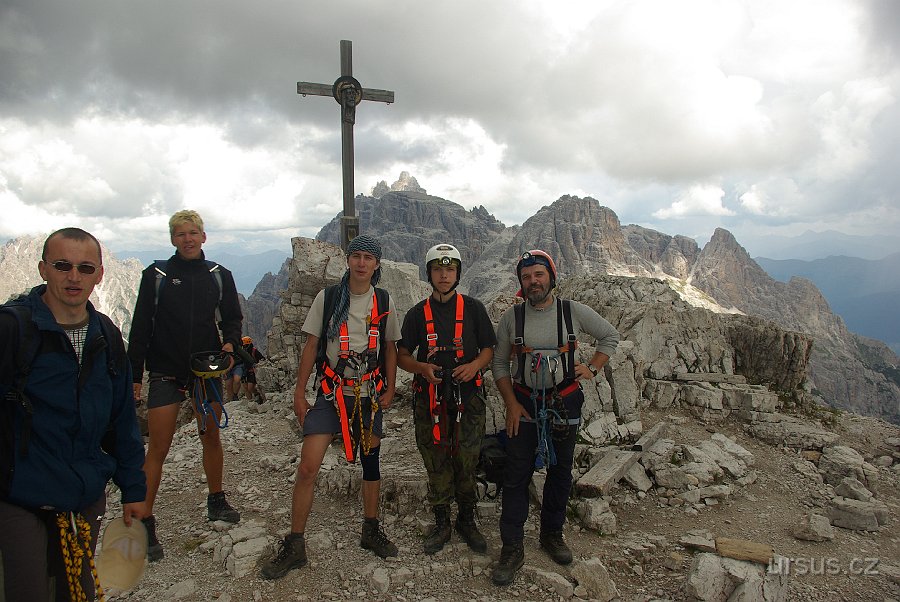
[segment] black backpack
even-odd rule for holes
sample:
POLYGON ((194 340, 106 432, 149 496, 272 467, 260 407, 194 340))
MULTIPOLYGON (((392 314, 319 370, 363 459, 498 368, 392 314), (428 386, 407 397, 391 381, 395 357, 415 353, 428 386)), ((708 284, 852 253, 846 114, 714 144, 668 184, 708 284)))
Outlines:
MULTIPOLYGON (((164 287, 166 280, 169 260, 154 260, 153 265, 156 274, 154 304, 154 315, 159 302, 160 294, 164 287)), ((217 288, 218 294, 218 302, 216 308, 216 323, 221 321, 220 305, 223 297, 223 282, 219 264, 209 260, 204 260, 207 268, 217 288)))
POLYGON ((501 493, 506 466, 506 431, 502 430, 495 434, 484 437, 480 451, 478 464, 476 470, 476 480, 485 487, 485 497, 492 500, 497 498, 501 493), (491 484, 495 486, 493 495, 491 491, 491 484))
MULTIPOLYGON (((10 388, 3 401, 21 405, 24 411, 24 421, 20 452, 26 456, 31 432, 31 423, 33 412, 32 403, 25 393, 26 386, 32 365, 40 350, 43 336, 32 320, 31 311, 28 306, 15 300, 0 306, 0 312, 10 313, 16 318, 18 337, 18 342, 15 354, 15 368, 10 388)), ((101 329, 101 336, 111 353, 107 353, 107 371, 112 379, 126 371, 126 353, 120 330, 106 314, 98 312, 101 329)), ((105 437, 102 447, 108 452, 111 448, 113 437, 105 437)))

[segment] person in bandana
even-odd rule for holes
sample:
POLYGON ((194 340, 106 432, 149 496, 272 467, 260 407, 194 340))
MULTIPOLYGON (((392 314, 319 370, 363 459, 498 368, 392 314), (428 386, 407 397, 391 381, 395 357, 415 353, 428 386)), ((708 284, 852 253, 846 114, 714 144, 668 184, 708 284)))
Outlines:
POLYGON ((300 459, 293 488, 290 532, 281 541, 274 555, 262 563, 261 572, 262 578, 275 579, 307 564, 304 533, 313 502, 316 479, 326 451, 336 433, 341 433, 348 460, 355 461, 357 454, 362 466, 363 523, 360 545, 382 558, 398 555, 397 547, 388 539, 378 519, 380 495, 380 468, 379 455, 383 410, 388 409, 394 396, 397 362, 396 342, 400 339, 400 327, 393 301, 380 289, 374 287, 380 281, 382 249, 377 240, 369 235, 360 235, 349 242, 346 254, 348 268, 339 284, 319 292, 312 304, 302 328, 307 338, 300 360, 294 396, 294 410, 304 434, 300 459), (307 383, 314 369, 318 370, 317 391, 313 405, 307 399, 307 383), (377 337, 370 334, 377 327, 377 337))

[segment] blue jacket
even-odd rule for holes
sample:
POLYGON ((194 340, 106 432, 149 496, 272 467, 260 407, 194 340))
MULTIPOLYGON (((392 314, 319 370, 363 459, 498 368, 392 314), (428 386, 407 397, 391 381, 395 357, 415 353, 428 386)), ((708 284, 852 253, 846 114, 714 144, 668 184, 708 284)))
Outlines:
POLYGON ((30 437, 24 454, 22 448, 24 408, 5 397, 12 386, 19 341, 16 317, 0 312, 0 453, 3 457, 2 491, 7 502, 25 507, 77 511, 98 500, 104 493, 110 477, 122 491, 122 503, 143 501, 146 495, 146 482, 143 470, 144 450, 134 406, 130 365, 123 360, 117 373, 111 375, 107 358, 108 346, 103 338, 98 313, 88 302, 89 324, 80 367, 72 343, 41 298, 46 286, 42 285, 34 288, 24 300, 41 335, 41 346, 31 368, 25 391, 33 406, 30 437))

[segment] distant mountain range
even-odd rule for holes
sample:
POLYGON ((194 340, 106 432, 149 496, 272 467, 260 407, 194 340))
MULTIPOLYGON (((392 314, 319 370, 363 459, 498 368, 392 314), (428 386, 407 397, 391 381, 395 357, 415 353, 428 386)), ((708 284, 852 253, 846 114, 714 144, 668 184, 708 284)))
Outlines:
POLYGON ((836 256, 808 261, 795 259, 779 260, 762 257, 754 259, 768 274, 777 280, 787 282, 795 275, 812 281, 825 297, 833 311, 842 317, 848 329, 858 334, 883 341, 889 345, 895 353, 900 354, 900 313, 897 309, 900 302, 900 252, 880 259, 868 260, 856 257, 836 256))
MULTIPOLYGON (((808 384, 813 392, 836 407, 900 422, 900 375, 897 355, 883 342, 852 334, 811 280, 795 277, 785 284, 771 277, 726 230, 719 228, 702 250, 694 239, 666 234, 635 225, 621 225, 615 212, 589 197, 563 196, 518 226, 507 227, 479 206, 468 210, 453 202, 414 189, 385 191, 381 197, 356 196, 361 231, 379 233, 386 259, 411 263, 420 267, 427 248, 439 241, 451 241, 458 246, 464 262, 460 290, 486 301, 513 293, 517 287, 512 267, 524 251, 538 247, 549 252, 555 259, 561 277, 580 275, 609 275, 657 278, 677 290, 682 298, 717 312, 738 312, 770 320, 784 329, 809 335, 814 339, 809 364, 808 384)), ((315 239, 337 244, 340 239, 338 216, 321 229, 315 239)))
MULTIPOLYGON (((451 201, 431 196, 419 189, 381 191, 380 198, 357 196, 362 232, 378 232, 384 248, 384 258, 420 266, 428 246, 445 239, 459 245, 464 265, 461 290, 487 301, 511 293, 517 288, 512 267, 523 251, 537 247, 549 251, 557 261, 561 277, 588 274, 651 277, 665 282, 687 300, 717 312, 741 312, 770 320, 787 329, 814 336, 809 380, 815 392, 837 407, 900 422, 900 377, 897 356, 880 341, 900 341, 890 312, 897 306, 899 253, 873 262, 841 256, 817 261, 753 260, 728 231, 719 228, 702 250, 692 238, 669 235, 635 225, 621 225, 615 213, 594 199, 563 196, 518 226, 506 227, 481 206, 468 210, 451 201), (850 329, 865 336, 856 336, 834 312, 846 314, 850 329)), ((262 342, 284 297, 290 264, 287 253, 275 251, 243 256, 210 247, 209 257, 231 269, 246 301, 247 333, 262 342)), ((105 250, 106 276, 96 292, 98 307, 111 314, 127 333, 142 266, 171 254, 169 249, 118 252, 117 257, 133 258, 117 261, 105 250)), ((0 247, 1 301, 39 282, 36 269, 43 237, 23 237, 0 247)), ((316 238, 334 243, 340 239, 337 218, 321 229, 316 238)))
POLYGON ((819 232, 809 230, 797 236, 780 236, 774 235, 754 238, 754 245, 747 245, 752 254, 755 249, 765 248, 765 252, 757 253, 773 259, 782 260, 793 259, 809 261, 835 256, 855 257, 870 260, 879 260, 889 255, 900 252, 900 236, 873 235, 869 236, 850 235, 831 230, 819 232))

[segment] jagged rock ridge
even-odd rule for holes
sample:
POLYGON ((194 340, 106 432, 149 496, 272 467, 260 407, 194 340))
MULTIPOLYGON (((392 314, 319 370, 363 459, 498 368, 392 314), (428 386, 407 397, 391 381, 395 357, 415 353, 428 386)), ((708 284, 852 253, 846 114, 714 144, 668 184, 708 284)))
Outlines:
MULTIPOLYGON (((719 229, 701 251, 693 239, 662 234, 636 225, 621 226, 615 213, 591 197, 564 196, 526 220, 521 226, 506 227, 479 207, 470 212, 450 201, 418 192, 389 192, 378 198, 357 196, 362 231, 379 233, 387 258, 419 265, 429 245, 448 240, 459 246, 465 262, 460 290, 486 300, 514 292, 517 285, 512 267, 523 251, 540 247, 553 254, 562 277, 573 274, 612 274, 663 278, 691 303, 724 312, 738 312, 767 318, 789 330, 806 333, 814 339, 809 374, 810 386, 831 405, 900 422, 900 387, 897 358, 884 344, 850 334, 812 283, 800 278, 783 285, 767 275, 726 230, 719 229)), ((337 217, 320 231, 316 239, 337 243, 340 235, 337 217)))
MULTIPOLYGON (((132 314, 143 268, 140 262, 132 257, 121 261, 101 243, 104 272, 102 281, 97 286, 91 296, 91 301, 98 310, 106 313, 121 330, 126 339, 130 330, 132 314)), ((21 236, 0 247, 0 271, 4 276, 0 281, 0 302, 4 302, 12 296, 27 292, 33 287, 43 282, 37 269, 46 235, 21 236)))

